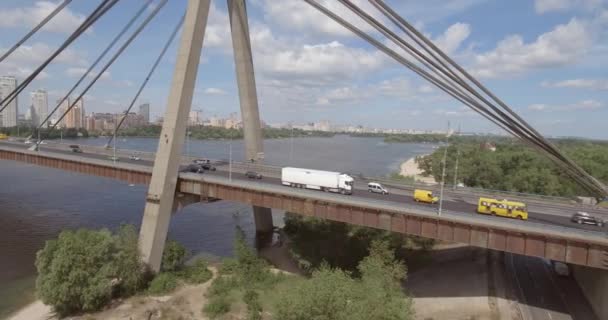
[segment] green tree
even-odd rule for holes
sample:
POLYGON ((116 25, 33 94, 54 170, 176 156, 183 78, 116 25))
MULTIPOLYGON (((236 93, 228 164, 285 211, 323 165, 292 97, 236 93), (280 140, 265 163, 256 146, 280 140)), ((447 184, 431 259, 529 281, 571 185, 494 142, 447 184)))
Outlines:
POLYGON ((92 311, 97 310, 109 302, 116 292, 123 295, 130 294, 142 286, 145 271, 138 262, 139 257, 135 249, 136 243, 132 243, 131 231, 125 227, 115 236, 105 228, 98 231, 82 229, 75 231, 63 231, 56 240, 47 241, 44 248, 37 253, 36 264, 38 275, 36 282, 37 293, 44 303, 52 306, 59 315, 65 315, 80 311, 92 311))

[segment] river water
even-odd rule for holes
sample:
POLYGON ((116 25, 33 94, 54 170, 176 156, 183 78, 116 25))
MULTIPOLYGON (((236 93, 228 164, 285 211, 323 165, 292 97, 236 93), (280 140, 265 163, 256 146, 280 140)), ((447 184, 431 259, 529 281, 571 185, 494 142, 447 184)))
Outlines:
MULTIPOLYGON (((122 222, 139 226, 143 210, 146 186, 130 186, 124 182, 9 161, 0 161, 0 262, 0 319, 32 297, 36 270, 34 264, 36 252, 43 247, 46 240, 54 238, 62 230, 83 227, 116 229, 122 222)), ((371 176, 382 176, 398 171, 400 163, 414 156, 432 152, 433 144, 386 144, 379 138, 357 138, 346 136, 336 136, 332 138, 302 138, 265 140, 265 163, 282 166, 286 165, 364 174, 371 176)), ((172 217, 168 238, 181 242, 194 254, 219 257, 231 256, 235 225, 241 226, 250 238, 254 236, 254 227, 250 208, 239 203, 220 201, 215 203, 191 205, 172 217)), ((191 156, 219 159, 228 159, 230 141, 206 141, 190 140, 186 149, 191 156)), ((151 138, 118 138, 117 148, 155 152, 159 140, 151 138)), ((243 161, 243 141, 234 139, 232 146, 234 161, 243 161)), ((105 145, 107 138, 78 139, 78 144, 105 145)), ((275 225, 282 224, 282 213, 274 212, 275 225)))

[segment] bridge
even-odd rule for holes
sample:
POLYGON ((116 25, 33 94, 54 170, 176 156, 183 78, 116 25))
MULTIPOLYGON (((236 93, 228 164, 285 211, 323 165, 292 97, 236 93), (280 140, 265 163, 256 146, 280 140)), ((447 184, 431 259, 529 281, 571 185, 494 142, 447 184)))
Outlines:
MULTIPOLYGON (((228 165, 219 165, 217 171, 207 171, 203 174, 180 172, 174 196, 174 211, 191 203, 224 200, 241 202, 264 208, 278 209, 303 215, 445 241, 461 243, 501 251, 544 258, 562 262, 603 269, 608 269, 608 237, 597 227, 574 224, 570 220, 571 213, 583 209, 601 214, 608 214, 607 210, 596 209, 566 202, 521 196, 522 201, 529 203, 529 221, 524 221, 475 214, 477 194, 454 192, 445 192, 444 210, 439 216, 436 206, 416 204, 412 199, 412 186, 395 184, 388 196, 368 193, 365 182, 374 178, 355 181, 355 191, 352 196, 283 187, 275 167, 235 162, 232 175, 228 170, 228 165), (264 172, 264 177, 261 181, 248 179, 243 173, 252 168, 259 172, 264 172)), ((117 153, 118 162, 111 160, 112 150, 87 146, 82 154, 73 153, 67 145, 53 144, 45 146, 38 152, 26 150, 27 145, 16 143, 0 143, 0 159, 17 161, 92 175, 116 179, 135 184, 148 184, 151 180, 153 164, 151 154, 144 155, 141 160, 130 160, 129 156, 140 152, 123 150, 117 153)), ((190 159, 183 159, 181 163, 188 163, 190 159)))
MULTIPOLYGON (((445 191, 444 209, 412 203, 411 186, 392 183, 393 194, 386 196, 367 193, 359 184, 367 179, 358 179, 353 196, 347 196, 285 187, 280 184, 277 168, 264 165, 263 144, 245 0, 228 0, 228 10, 244 135, 247 163, 234 163, 234 172, 221 165, 218 171, 199 174, 180 172, 180 166, 190 161, 181 156, 211 0, 189 0, 186 13, 126 111, 130 110, 181 25, 182 29, 176 62, 157 152, 140 161, 131 161, 125 157, 133 151, 119 151, 120 161, 108 160, 108 150, 85 148, 85 154, 74 154, 62 145, 43 145, 39 139, 32 148, 16 143, 0 143, 0 160, 18 161, 136 183, 149 185, 139 238, 139 246, 144 260, 154 272, 159 270, 171 215, 179 208, 192 203, 225 200, 244 202, 253 205, 256 230, 261 233, 273 231, 271 208, 357 225, 519 254, 544 258, 597 269, 608 269, 608 239, 605 233, 592 227, 573 224, 569 220, 570 215, 582 207, 566 200, 504 194, 504 198, 520 198, 529 205, 529 221, 521 221, 475 214, 477 197, 488 192, 466 189, 445 191), (260 181, 249 180, 241 173, 252 165, 266 176, 260 181)), ((478 113, 505 131, 546 156, 592 194, 605 196, 608 192, 606 186, 579 167, 505 104, 381 0, 369 0, 373 5, 417 44, 412 45, 348 0, 338 1, 407 53, 403 56, 313 0, 303 0, 444 92, 478 113)), ((59 49, 7 97, 1 97, 0 112, 63 50, 119 0, 104 0, 59 49)), ((149 16, 97 74, 87 87, 61 116, 60 121, 168 1, 163 1, 149 12, 149 16)), ((608 292, 608 274, 600 273, 601 281, 587 283, 589 294, 598 297, 597 292, 608 292)), ((64 98, 64 101, 84 79, 128 28, 129 24, 91 66, 64 98)), ((17 47, 36 31, 37 27, 12 49, 17 47)), ((58 109, 61 100, 46 120, 58 109)), ((602 306, 601 302, 593 301, 594 306, 602 306)), ((606 213, 597 209, 597 214, 606 213)))

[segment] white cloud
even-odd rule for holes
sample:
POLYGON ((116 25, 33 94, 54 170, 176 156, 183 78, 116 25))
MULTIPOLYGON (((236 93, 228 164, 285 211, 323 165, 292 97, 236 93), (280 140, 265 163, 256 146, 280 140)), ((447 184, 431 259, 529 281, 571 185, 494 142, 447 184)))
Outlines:
MULTIPOLYGON (((3 63, 6 62, 18 64, 40 64, 50 56, 57 49, 51 47, 45 43, 37 42, 31 45, 22 45, 11 54, 3 63)), ((73 49, 67 48, 52 61, 54 62, 72 65, 85 65, 87 62, 82 53, 73 49)), ((8 49, 6 48, 0 48, 0 52, 5 53, 8 49)))
POLYGON ((227 51, 232 50, 230 24, 227 12, 220 10, 216 7, 215 2, 211 2, 207 26, 205 32, 204 43, 204 47, 211 47, 220 48, 227 51))
MULTIPOLYGON (((70 77, 79 77, 83 75, 87 70, 87 68, 73 67, 66 69, 65 73, 70 77)), ((109 71, 104 71, 99 79, 104 80, 108 80, 112 77, 109 71)), ((87 77, 92 78, 96 77, 98 73, 94 71, 91 71, 87 76, 87 77)))
POLYGON ((371 52, 361 49, 348 47, 334 40, 333 42, 313 45, 304 45, 300 47, 281 50, 273 50, 262 54, 257 59, 261 68, 264 73, 279 77, 298 78, 313 81, 321 86, 324 82, 333 81, 340 79, 351 79, 355 77, 380 68, 383 63, 382 55, 378 52, 371 52))
POLYGON ((607 2, 604 0, 535 0, 535 9, 537 13, 541 14, 554 11, 563 11, 575 9, 579 9, 592 10, 601 7, 603 3, 607 2))
POLYGON ((472 72, 480 77, 493 78, 521 74, 532 69, 556 67, 573 64, 589 51, 593 43, 593 36, 584 23, 576 19, 572 19, 568 24, 556 26, 552 31, 540 35, 534 42, 526 44, 520 35, 512 35, 499 42, 496 48, 492 51, 476 55, 472 72))
MULTIPOLYGON (((60 2, 42 1, 37 1, 33 6, 20 8, 0 9, 0 28, 18 27, 21 28, 31 28, 35 26, 53 11, 60 2)), ((44 26, 42 30, 61 33, 72 33, 84 20, 84 16, 74 12, 68 7, 63 9, 44 26)))
POLYGON ((551 88, 579 88, 597 90, 608 90, 608 79, 568 79, 570 80, 565 80, 553 82, 549 81, 544 81, 540 84, 544 87, 551 88))
MULTIPOLYGON (((310 5, 300 0, 264 0, 262 4, 266 17, 276 22, 284 27, 309 32, 331 36, 350 37, 355 35, 352 32, 343 27, 310 5)), ((366 23, 347 8, 334 0, 320 0, 320 4, 356 26, 366 32, 373 32, 374 28, 366 23)), ((385 21, 384 17, 367 1, 359 0, 352 0, 353 3, 379 20, 385 21)))
POLYGON ((528 108, 529 110, 538 111, 574 111, 595 110, 599 109, 603 107, 602 103, 595 100, 589 99, 587 100, 583 100, 572 104, 560 105, 535 104, 529 105, 528 108))
POLYGON ((469 25, 464 23, 455 23, 448 28, 443 34, 433 41, 436 45, 449 55, 455 52, 459 48, 463 41, 467 39, 471 33, 471 29, 469 25))
POLYGON ((226 91, 219 88, 215 88, 211 87, 204 90, 204 93, 208 95, 224 95, 228 93, 226 91))

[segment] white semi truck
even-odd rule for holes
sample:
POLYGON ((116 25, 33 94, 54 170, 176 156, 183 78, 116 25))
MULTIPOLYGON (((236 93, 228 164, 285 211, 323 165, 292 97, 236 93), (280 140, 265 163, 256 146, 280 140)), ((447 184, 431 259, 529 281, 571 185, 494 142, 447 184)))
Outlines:
POLYGON ((350 176, 346 174, 335 172, 317 170, 298 168, 286 167, 282 169, 281 176, 282 184, 288 186, 300 188, 304 188, 346 194, 352 194, 354 182, 354 179, 350 176))

